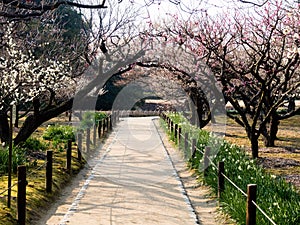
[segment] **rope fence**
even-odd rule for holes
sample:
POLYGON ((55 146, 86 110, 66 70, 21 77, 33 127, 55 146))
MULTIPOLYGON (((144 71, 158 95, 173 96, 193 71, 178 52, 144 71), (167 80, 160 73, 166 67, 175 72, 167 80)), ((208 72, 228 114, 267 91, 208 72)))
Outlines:
MULTIPOLYGON (((53 171, 53 150, 47 150, 45 162, 40 165, 33 170, 29 173, 26 172, 26 166, 22 165, 18 166, 17 182, 12 185, 8 188, 0 192, 0 196, 7 192, 9 190, 17 186, 17 220, 19 225, 25 225, 26 221, 26 187, 28 183, 26 179, 34 177, 36 172, 46 168, 45 174, 45 178, 46 182, 45 189, 46 192, 51 193, 52 191, 53 179, 52 181, 53 171)), ((93 144, 96 145, 95 141, 98 136, 98 139, 102 138, 105 132, 107 133, 112 131, 113 127, 119 120, 119 112, 111 112, 111 113, 98 122, 96 126, 94 126, 93 139, 93 144), (98 129, 98 135, 96 134, 98 129)), ((72 149, 72 140, 68 140, 66 152, 66 171, 71 175, 72 149)), ((80 161, 83 159, 81 154, 82 150, 82 133, 80 133, 81 140, 78 139, 77 150, 77 160, 80 161)), ((86 151, 88 150, 91 143, 91 139, 90 135, 86 135, 86 151)), ((90 133, 91 132, 86 132, 86 134, 90 133)))
POLYGON ((255 201, 252 201, 252 204, 256 206, 255 207, 269 220, 273 225, 276 225, 276 223, 267 215, 255 201))
POLYGON ((1 192, 0 191, 0 196, 7 192, 9 190, 16 186, 19 182, 14 183, 13 185, 6 189, 1 192))
MULTIPOLYGON (((0 191, 0 196, 1 196, 9 190, 16 186, 17 186, 20 181, 18 182, 16 182, 8 188, 4 190, 1 192, 0 191)), ((40 166, 37 168, 35 168, 35 170, 39 170, 43 168, 44 166, 45 168, 46 163, 47 162, 44 163, 40 166)), ((27 175, 28 177, 33 175, 35 172, 32 172, 27 175)))
POLYGON ((246 197, 248 197, 247 193, 246 193, 239 187, 229 178, 223 173, 221 173, 224 178, 230 183, 239 191, 246 197))
MULTIPOLYGON (((208 160, 213 167, 216 168, 219 174, 218 189, 218 195, 220 198, 221 194, 221 193, 224 189, 224 183, 223 178, 224 178, 236 189, 244 196, 247 198, 247 203, 246 224, 249 225, 255 225, 256 223, 256 209, 258 209, 269 221, 272 225, 276 225, 276 224, 267 214, 256 202, 256 185, 254 184, 250 184, 247 186, 248 190, 247 193, 245 192, 227 176, 225 175, 224 166, 224 162, 219 162, 219 165, 223 163, 223 169, 221 172, 219 167, 215 164, 209 155, 210 147, 206 147, 204 152, 196 146, 195 147, 195 151, 198 151, 202 153, 204 158, 204 165, 206 160, 208 160)), ((174 126, 178 128, 177 133, 179 129, 181 130, 180 126, 170 121, 172 121, 167 115, 163 114, 161 116, 165 122, 166 122, 168 127, 168 131, 174 130, 176 128, 170 126, 174 126)), ((180 139, 184 140, 184 142, 189 144, 189 146, 192 146, 192 143, 190 139, 186 140, 185 139, 191 134, 186 135, 180 132, 179 131, 178 136, 179 137, 174 137, 174 141, 179 143, 178 144, 178 145, 180 149, 180 144, 179 139, 180 139)), ((204 170, 204 176, 208 166, 208 164, 204 170)), ((172 135, 171 131, 170 134, 172 135)))

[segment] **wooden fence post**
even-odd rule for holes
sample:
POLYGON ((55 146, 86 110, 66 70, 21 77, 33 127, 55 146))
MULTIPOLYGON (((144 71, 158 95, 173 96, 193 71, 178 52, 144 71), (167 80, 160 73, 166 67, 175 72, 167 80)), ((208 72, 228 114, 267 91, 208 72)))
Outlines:
POLYGON ((89 154, 90 150, 90 128, 87 128, 86 131, 86 154, 89 154))
POLYGON ((207 172, 209 164, 209 159, 211 148, 208 146, 205 147, 204 158, 204 176, 208 175, 207 174, 207 172))
POLYGON ((178 147, 180 150, 181 137, 182 129, 180 126, 178 129, 178 147))
POLYGON ((174 129, 174 128, 173 124, 174 126, 173 121, 171 121, 170 124, 170 130, 171 136, 172 136, 174 129))
POLYGON ((223 175, 225 172, 224 166, 224 162, 223 161, 219 162, 218 167, 218 195, 219 201, 222 196, 222 192, 223 192, 225 188, 225 184, 224 182, 225 180, 223 175))
POLYGON ((82 133, 78 133, 78 141, 77 152, 78 160, 81 161, 82 159, 82 153, 81 155, 82 147, 82 133))
POLYGON ((96 146, 97 130, 97 128, 96 124, 94 124, 93 129, 93 145, 96 146))
POLYGON ((108 133, 109 131, 109 117, 106 117, 106 129, 108 133))
POLYGON ((66 156, 67 154, 66 168, 69 174, 71 174, 71 165, 72 149, 72 140, 68 140, 67 148, 67 152, 66 156))
POLYGON ((178 139, 178 124, 175 124, 174 131, 174 139, 175 145, 177 143, 178 139))
POLYGON ((112 115, 110 115, 109 118, 109 128, 111 132, 113 127, 112 115))
POLYGON ((191 154, 191 158, 194 158, 196 153, 196 144, 197 140, 196 139, 192 139, 191 154))
POLYGON ((106 121, 107 120, 103 119, 102 124, 103 128, 102 126, 103 130, 103 134, 104 136, 106 125, 106 121))
POLYGON ((256 225, 256 207, 252 202, 252 201, 256 202, 256 197, 257 185, 255 184, 248 184, 247 187, 247 201, 246 218, 246 225, 256 225))
POLYGON ((18 182, 17 203, 17 216, 18 224, 21 225, 25 225, 26 221, 26 187, 27 183, 26 178, 26 166, 22 165, 20 166, 18 166, 18 182))
POLYGON ((100 140, 101 136, 102 124, 102 120, 101 119, 98 123, 98 137, 100 140))
POLYGON ((184 138, 184 156, 187 157, 188 155, 188 135, 189 137, 188 133, 185 133, 184 138))
POLYGON ((53 151, 51 150, 47 150, 46 172, 46 192, 51 193, 52 191, 52 182, 53 166, 53 151))

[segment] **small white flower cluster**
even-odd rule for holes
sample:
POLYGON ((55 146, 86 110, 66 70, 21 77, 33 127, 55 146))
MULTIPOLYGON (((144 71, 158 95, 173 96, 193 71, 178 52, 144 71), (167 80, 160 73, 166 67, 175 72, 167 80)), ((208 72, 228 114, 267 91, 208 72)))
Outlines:
POLYGON ((2 108, 4 103, 12 105, 21 102, 28 102, 39 96, 45 96, 49 95, 49 90, 56 92, 68 91, 68 87, 74 86, 75 81, 71 78, 72 68, 68 60, 60 61, 52 59, 37 59, 30 50, 26 50, 21 46, 17 44, 13 37, 12 28, 12 24, 10 24, 7 29, 3 39, 7 44, 1 49, 2 55, 0 58, 0 71, 1 75, 0 86, 0 109, 2 108))

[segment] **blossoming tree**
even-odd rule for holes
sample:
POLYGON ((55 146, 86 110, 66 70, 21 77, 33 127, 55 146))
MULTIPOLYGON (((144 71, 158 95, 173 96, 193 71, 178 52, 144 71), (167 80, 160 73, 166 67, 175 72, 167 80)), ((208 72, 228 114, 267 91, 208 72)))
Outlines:
MULTIPOLYGON (((38 116, 41 112, 47 108, 51 108, 59 92, 60 92, 59 98, 63 98, 70 93, 66 90, 70 90, 73 84, 74 87, 75 82, 72 78, 72 68, 68 60, 57 60, 52 58, 42 57, 37 58, 31 50, 18 46, 13 37, 13 31, 14 23, 10 23, 7 27, 4 37, 2 39, 2 43, 5 43, 1 49, 0 68, 2 78, 0 82, 0 94, 1 135, 2 141, 6 142, 8 140, 7 111, 9 111, 13 105, 22 107, 26 114, 28 109, 34 109, 33 116, 38 116), (65 90, 64 93, 60 90, 65 90), (40 104, 46 104, 43 106, 40 104)), ((30 115, 16 138, 17 142, 21 136, 27 133, 32 133, 29 128, 28 124, 34 125, 33 120, 31 123, 27 122, 31 119, 30 115), (24 129, 26 126, 26 132, 24 129)))
POLYGON ((52 12, 46 13, 41 17, 36 19, 15 21, 1 17, 1 44, 0 49, 1 53, 0 64, 1 77, 0 86, 0 135, 2 142, 7 142, 9 130, 8 121, 8 112, 14 104, 22 113, 21 117, 26 115, 26 119, 14 140, 16 144, 25 140, 29 137, 34 130, 44 122, 71 108, 72 104, 71 98, 74 94, 77 80, 85 68, 86 60, 93 50, 88 47, 90 40, 88 36, 88 31, 80 15, 74 11, 65 8, 61 11, 57 10, 52 12), (78 21, 76 27, 68 25, 70 18, 73 22, 78 21), (67 15, 68 13, 73 15, 68 19, 62 19, 62 15, 67 15))
POLYGON ((225 13, 219 16, 210 16, 204 13, 190 22, 175 21, 175 25, 170 29, 175 37, 203 58, 212 70, 220 83, 222 83, 224 96, 236 110, 237 114, 228 113, 229 117, 233 118, 237 123, 245 128, 248 137, 251 142, 253 158, 258 157, 258 137, 263 134, 266 146, 273 146, 278 129, 279 121, 295 115, 300 109, 293 106, 293 100, 299 96, 300 81, 299 70, 299 32, 298 28, 299 20, 299 9, 286 8, 281 1, 268 1, 264 6, 252 9, 246 12, 238 10, 233 14, 225 13))

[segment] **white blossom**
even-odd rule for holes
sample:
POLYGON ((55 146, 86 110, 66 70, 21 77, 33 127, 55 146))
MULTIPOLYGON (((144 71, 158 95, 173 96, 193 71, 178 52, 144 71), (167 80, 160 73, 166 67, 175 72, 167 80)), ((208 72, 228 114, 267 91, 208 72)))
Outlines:
POLYGON ((71 68, 69 60, 64 60, 60 61, 55 59, 48 58, 43 61, 34 57, 34 54, 30 51, 24 52, 22 48, 24 46, 18 46, 12 36, 12 26, 9 25, 2 40, 7 44, 2 49, 4 53, 0 58, 0 71, 1 75, 0 84, 0 106, 2 109, 4 100, 9 100, 11 104, 15 104, 21 101, 28 102, 32 101, 36 97, 42 94, 46 94, 47 89, 52 89, 59 92, 62 95, 69 95, 68 91, 69 91, 68 87, 75 86, 75 81, 70 78, 71 72, 71 68))

